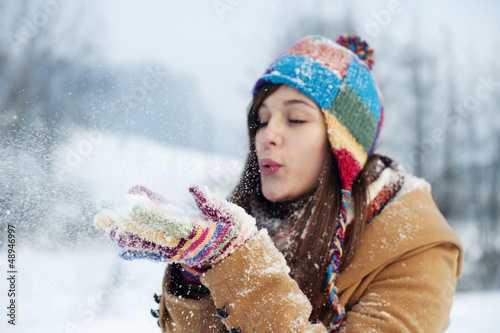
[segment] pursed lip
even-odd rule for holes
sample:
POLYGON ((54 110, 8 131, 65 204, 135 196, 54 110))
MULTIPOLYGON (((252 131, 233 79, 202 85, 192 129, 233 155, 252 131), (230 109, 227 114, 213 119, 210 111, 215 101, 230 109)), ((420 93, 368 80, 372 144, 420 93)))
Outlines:
POLYGON ((277 172, 277 171, 283 166, 278 163, 270 159, 266 158, 260 160, 259 165, 260 170, 263 174, 270 175, 271 175, 277 172))

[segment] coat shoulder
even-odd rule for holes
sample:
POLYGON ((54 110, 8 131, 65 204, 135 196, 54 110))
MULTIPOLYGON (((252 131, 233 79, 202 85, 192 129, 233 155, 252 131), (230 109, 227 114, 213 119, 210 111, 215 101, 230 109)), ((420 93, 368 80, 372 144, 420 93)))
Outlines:
POLYGON ((350 263, 339 276, 339 284, 350 284, 354 281, 367 275, 403 257, 409 253, 417 253, 419 249, 423 251, 431 247, 446 244, 454 247, 458 250, 457 277, 461 273, 463 257, 463 246, 455 233, 449 225, 433 200, 429 183, 410 174, 405 174, 405 180, 400 191, 394 198, 367 227, 355 255, 350 263))

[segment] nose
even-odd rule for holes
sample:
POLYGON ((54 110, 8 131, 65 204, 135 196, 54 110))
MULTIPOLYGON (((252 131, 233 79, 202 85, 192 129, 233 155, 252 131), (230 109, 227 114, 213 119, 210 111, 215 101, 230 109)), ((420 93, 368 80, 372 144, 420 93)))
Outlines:
POLYGON ((265 127, 261 128, 257 134, 257 138, 258 142, 264 149, 268 149, 274 147, 281 146, 283 143, 283 126, 277 121, 270 120, 265 127))

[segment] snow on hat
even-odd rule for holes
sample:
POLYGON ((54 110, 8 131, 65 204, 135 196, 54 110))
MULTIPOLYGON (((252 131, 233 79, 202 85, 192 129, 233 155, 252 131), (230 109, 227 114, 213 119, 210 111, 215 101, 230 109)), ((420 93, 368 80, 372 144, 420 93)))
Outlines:
POLYGON ((330 145, 338 161, 342 186, 342 196, 341 215, 338 221, 337 229, 329 251, 328 268, 328 289, 331 303, 336 315, 329 328, 330 332, 337 332, 344 318, 345 312, 338 299, 336 282, 338 276, 352 186, 353 182, 374 150, 383 120, 383 100, 371 72, 374 61, 373 50, 358 36, 345 34, 339 37, 336 43, 322 36, 307 36, 279 55, 268 68, 264 74, 257 82, 253 90, 254 97, 264 83, 286 84, 302 92, 319 105, 325 117, 330 145))

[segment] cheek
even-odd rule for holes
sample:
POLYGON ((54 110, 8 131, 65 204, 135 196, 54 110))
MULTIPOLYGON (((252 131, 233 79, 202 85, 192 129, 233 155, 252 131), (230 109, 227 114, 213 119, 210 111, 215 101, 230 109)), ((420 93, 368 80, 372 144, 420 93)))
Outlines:
POLYGON ((255 149, 258 156, 261 151, 261 147, 263 147, 262 143, 263 137, 260 133, 262 132, 257 132, 255 136, 254 143, 255 141, 255 149))
POLYGON ((328 152, 328 147, 325 136, 316 135, 316 137, 307 141, 303 141, 300 147, 300 152, 297 150, 296 162, 300 170, 296 170, 303 176, 300 178, 304 179, 305 185, 310 188, 315 186, 317 183, 321 173, 326 159, 326 155, 328 152))
POLYGON ((327 144, 326 137, 313 133, 317 135, 306 135, 300 138, 296 138, 291 146, 295 162, 306 167, 312 167, 317 164, 323 162, 326 155, 327 148, 327 144))

